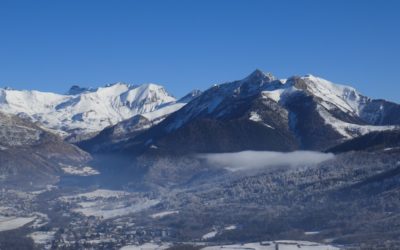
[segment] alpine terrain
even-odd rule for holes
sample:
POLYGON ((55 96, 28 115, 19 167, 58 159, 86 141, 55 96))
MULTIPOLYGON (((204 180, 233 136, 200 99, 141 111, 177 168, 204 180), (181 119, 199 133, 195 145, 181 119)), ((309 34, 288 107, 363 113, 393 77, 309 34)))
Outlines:
POLYGON ((123 83, 117 83, 98 88, 82 88, 78 86, 73 86, 65 95, 35 91, 21 91, 8 88, 0 89, 0 108, 2 111, 24 117, 39 123, 43 126, 54 131, 69 140, 76 141, 94 134, 109 126, 129 118, 138 114, 146 113, 167 105, 175 103, 176 99, 165 91, 164 87, 154 84, 145 84, 140 86, 136 86, 123 83))
POLYGON ((164 87, 154 84, 133 85, 118 83, 96 88, 73 87, 65 94, 2 88, 0 93, 0 249, 266 249, 399 249, 400 243, 400 105, 386 100, 369 98, 350 86, 337 84, 313 75, 297 76, 281 79, 260 70, 256 70, 243 79, 214 85, 203 91, 195 90, 180 98, 173 97, 164 87))

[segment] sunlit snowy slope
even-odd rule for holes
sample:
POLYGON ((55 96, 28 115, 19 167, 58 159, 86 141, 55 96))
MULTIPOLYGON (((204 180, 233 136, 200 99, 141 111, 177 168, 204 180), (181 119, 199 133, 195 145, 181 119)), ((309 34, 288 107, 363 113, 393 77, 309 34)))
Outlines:
POLYGON ((95 89, 84 89, 74 86, 66 95, 35 91, 24 91, 8 89, 0 89, 0 109, 4 112, 10 113, 29 118, 35 122, 38 122, 45 127, 54 130, 63 136, 67 136, 75 134, 86 134, 98 132, 106 127, 117 123, 138 114, 148 113, 175 102, 175 98, 168 93, 163 87, 155 84, 146 84, 138 86, 129 85, 124 83, 118 83, 95 89))

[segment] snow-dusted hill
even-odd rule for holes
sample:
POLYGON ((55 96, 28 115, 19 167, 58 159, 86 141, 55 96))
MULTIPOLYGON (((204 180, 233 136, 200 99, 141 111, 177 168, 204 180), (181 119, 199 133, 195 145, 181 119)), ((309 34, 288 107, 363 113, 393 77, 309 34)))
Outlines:
POLYGON ((80 170, 85 163, 91 159, 90 155, 75 146, 64 141, 56 135, 49 133, 31 122, 11 114, 5 114, 0 111, 0 185, 16 185, 20 187, 25 187, 25 185, 36 185, 43 186, 57 181, 57 175, 61 174, 62 166, 70 166, 80 170))
POLYGON ((151 112, 163 107, 176 101, 163 87, 155 84, 146 84, 138 86, 129 85, 124 83, 118 83, 94 89, 85 89, 74 85, 66 95, 35 91, 23 91, 7 89, 0 89, 0 109, 1 111, 29 118, 34 122, 38 122, 46 128, 54 130, 60 134, 65 136, 95 133, 100 131, 106 127, 112 125, 136 115, 151 112))

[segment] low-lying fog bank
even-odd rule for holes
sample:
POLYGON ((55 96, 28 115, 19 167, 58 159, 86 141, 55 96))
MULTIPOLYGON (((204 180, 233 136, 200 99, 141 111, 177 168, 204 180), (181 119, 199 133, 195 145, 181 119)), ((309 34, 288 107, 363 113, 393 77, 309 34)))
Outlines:
POLYGON ((263 151, 240 151, 242 152, 227 153, 205 154, 198 155, 199 158, 206 160, 209 164, 227 169, 231 171, 248 170, 267 168, 284 166, 289 167, 297 167, 315 165, 334 158, 334 154, 330 153, 324 153, 312 151, 297 151, 285 153, 281 152, 263 151))

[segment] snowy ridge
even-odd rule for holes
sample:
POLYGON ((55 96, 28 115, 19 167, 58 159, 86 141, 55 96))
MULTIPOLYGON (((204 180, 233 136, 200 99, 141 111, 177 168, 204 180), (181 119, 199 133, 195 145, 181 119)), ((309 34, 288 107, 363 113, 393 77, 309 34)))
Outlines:
POLYGON ((344 122, 334 117, 328 112, 324 109, 320 107, 319 106, 318 111, 322 118, 324 119, 325 123, 331 126, 338 132, 346 138, 349 139, 362 135, 375 131, 379 131, 392 130, 398 128, 398 126, 379 126, 365 125, 361 125, 344 122))
MULTIPOLYGON (((190 93, 178 101, 161 86, 154 84, 145 84, 138 86, 121 83, 117 83, 97 88, 82 88, 74 85, 66 95, 35 91, 21 91, 9 89, 0 89, 0 110, 9 113, 30 119, 49 132, 58 133, 72 143, 91 138, 106 128, 114 127, 114 134, 123 137, 127 133, 138 132, 149 128, 164 121, 172 112, 178 114, 162 128, 167 134, 184 126, 193 120, 201 118, 221 119, 235 113, 237 109, 235 105, 249 104, 253 100, 260 98, 279 106, 281 110, 290 112, 287 104, 291 102, 293 96, 300 94, 311 98, 318 108, 317 112, 324 120, 328 124, 346 139, 373 131, 380 130, 393 129, 395 126, 375 126, 376 124, 389 125, 398 125, 400 122, 396 121, 396 115, 400 110, 397 104, 377 103, 348 86, 333 83, 324 79, 311 75, 278 79, 270 73, 265 73, 257 69, 253 73, 241 80, 220 84, 216 84, 204 92, 196 90, 190 93)), ((262 123, 268 127, 279 130, 278 126, 261 117, 262 112, 250 112, 255 110, 250 110, 248 118, 255 122, 262 123)))
POLYGON ((307 75, 301 78, 305 81, 307 86, 307 90, 311 92, 314 96, 318 97, 322 100, 322 104, 325 108, 330 109, 336 107, 343 111, 347 113, 349 112, 358 115, 360 114, 360 110, 368 99, 357 92, 354 88, 347 86, 333 83, 321 78, 311 75, 307 75))
POLYGON ((81 141, 81 147, 83 144, 83 147, 88 146, 87 150, 95 151, 102 150, 102 148, 107 147, 115 143, 127 141, 131 138, 152 127, 160 123, 171 114, 177 111, 183 107, 189 102, 202 93, 199 91, 193 91, 188 94, 182 98, 177 101, 167 103, 161 105, 153 111, 140 114, 134 116, 120 122, 112 126, 107 127, 95 136, 85 141, 86 140, 81 141))
POLYGON ((29 118, 35 122, 39 122, 42 126, 55 131, 62 135, 91 133, 100 131, 106 127, 139 114, 151 112, 170 103, 177 101, 161 86, 154 84, 145 84, 138 86, 134 86, 123 83, 117 83, 95 89, 83 90, 76 86, 72 92, 76 95, 63 95, 45 92, 35 91, 0 89, 0 109, 5 112, 10 113, 29 118))
POLYGON ((162 118, 164 118, 170 114, 178 110, 187 104, 185 103, 176 103, 166 106, 154 111, 142 114, 142 116, 149 120, 149 121, 153 123, 153 125, 158 123, 162 121, 162 118))

